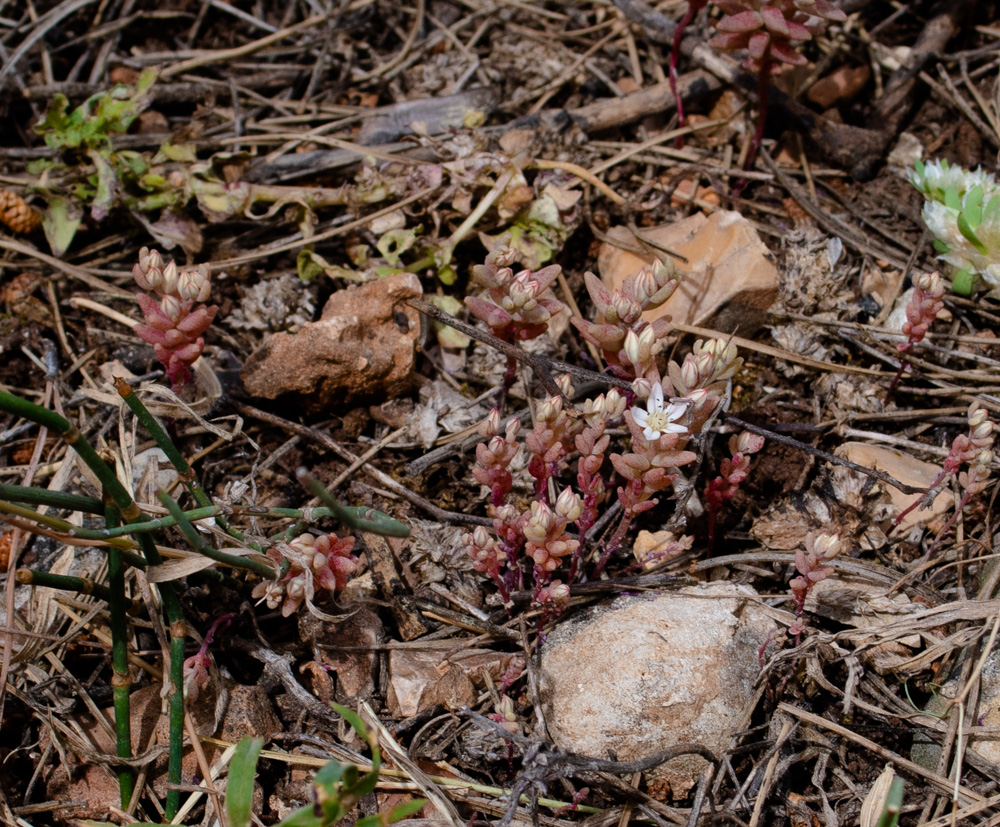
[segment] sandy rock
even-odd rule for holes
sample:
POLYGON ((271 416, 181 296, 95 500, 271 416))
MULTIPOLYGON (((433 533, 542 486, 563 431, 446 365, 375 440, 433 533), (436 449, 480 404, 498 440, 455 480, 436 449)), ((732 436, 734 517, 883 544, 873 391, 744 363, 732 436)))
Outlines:
POLYGON ((318 322, 306 324, 296 334, 274 333, 247 361, 242 372, 243 385, 252 396, 274 399, 287 394, 297 397, 310 409, 317 410, 346 406, 362 399, 383 399, 403 393, 412 382, 416 346, 420 332, 419 313, 405 304, 406 300, 421 296, 420 282, 415 275, 402 273, 339 291, 330 297, 318 322))
MULTIPOLYGON (((760 672, 758 652, 778 628, 769 611, 752 601, 757 593, 748 587, 721 583, 686 588, 677 593, 621 598, 557 627, 541 651, 540 693, 548 729, 558 747, 594 757, 606 757, 613 752, 619 760, 636 760, 680 743, 694 742, 721 754, 741 727, 755 696, 754 686, 760 672)), ((699 756, 681 756, 651 772, 652 783, 660 787, 668 783, 675 797, 685 795, 707 763, 699 756)))
MULTIPOLYGON (((644 314, 648 321, 667 314, 680 323, 709 327, 724 333, 739 331, 740 336, 749 336, 764 323, 767 311, 778 296, 778 272, 769 258, 769 252, 750 223, 736 212, 719 210, 709 218, 699 213, 674 223, 641 230, 643 238, 688 258, 688 263, 673 260, 685 277, 677 291, 662 307, 644 314)), ((642 247, 626 227, 614 227, 607 233, 609 241, 601 245, 598 260, 598 269, 605 284, 617 289, 627 276, 652 262, 652 256, 642 256, 616 246, 616 240, 631 247, 642 247)))

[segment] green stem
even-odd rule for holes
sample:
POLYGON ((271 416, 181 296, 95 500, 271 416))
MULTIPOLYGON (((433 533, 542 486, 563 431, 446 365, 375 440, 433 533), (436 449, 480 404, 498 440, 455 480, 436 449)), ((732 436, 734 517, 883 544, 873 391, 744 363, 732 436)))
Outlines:
MULTIPOLYGON (((143 521, 142 512, 128 491, 117 478, 112 468, 102 460, 76 427, 60 415, 12 394, 0 391, 0 409, 48 428, 62 437, 76 452, 101 483, 102 495, 111 500, 128 524, 143 521)), ((169 732, 168 780, 173 785, 179 785, 181 780, 181 760, 183 744, 184 707, 183 702, 183 652, 186 629, 182 608, 173 583, 165 582, 158 585, 165 611, 170 625, 171 645, 171 693, 169 732)), ((163 561, 149 534, 140 534, 137 539, 148 565, 158 565, 163 561)), ((165 811, 166 821, 172 820, 179 808, 180 791, 173 787, 168 793, 165 811)))
POLYGON ((18 568, 15 574, 16 579, 21 584, 72 592, 95 597, 109 603, 111 599, 111 592, 108 587, 91 579, 65 575, 61 575, 25 568, 18 568))
POLYGON ((236 568, 249 570, 266 579, 273 579, 276 573, 271 567, 249 557, 228 554, 212 548, 204 542, 193 525, 179 506, 167 493, 160 491, 157 496, 160 501, 168 510, 188 542, 197 552, 216 561, 236 568))
MULTIPOLYGON (((212 501, 201 485, 194 471, 157 420, 151 414, 129 384, 123 378, 115 377, 116 389, 123 400, 163 452, 199 506, 208 507, 213 505, 212 501)), ((229 526, 225 519, 219 516, 216 521, 220 527, 239 541, 244 541, 243 535, 229 526)))
POLYGON ((8 484, 0 484, 0 499, 23 503, 35 506, 41 505, 66 510, 95 514, 104 514, 104 505, 99 499, 56 491, 8 484))
POLYGON ((407 537, 411 534, 409 527, 385 514, 374 509, 356 508, 349 508, 342 505, 331 495, 321 483, 309 474, 306 469, 300 468, 297 473, 298 479, 312 494, 320 499, 338 520, 354 529, 385 536, 400 537, 407 537))
MULTIPOLYGON (((113 669, 112 686, 115 717, 117 755, 122 758, 131 758, 130 701, 131 679, 129 675, 127 601, 125 589, 125 566, 121 550, 111 547, 108 552, 108 564, 110 628, 112 643, 112 665, 113 669)), ((134 792, 135 774, 131 768, 124 766, 117 769, 122 809, 127 810, 134 792)), ((106 525, 110 528, 120 524, 120 513, 117 508, 108 505, 105 516, 106 525)))

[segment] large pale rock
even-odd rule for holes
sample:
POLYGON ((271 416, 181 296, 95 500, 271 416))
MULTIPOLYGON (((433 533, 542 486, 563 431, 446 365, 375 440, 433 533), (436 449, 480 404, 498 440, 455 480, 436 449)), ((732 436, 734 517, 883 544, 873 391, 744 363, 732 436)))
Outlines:
MULTIPOLYGON (((550 635, 542 651, 540 689, 547 728, 558 747, 602 759, 613 753, 620 760, 636 760, 681 743, 697 743, 718 754, 730 746, 730 739, 738 733, 755 695, 754 686, 760 672, 759 651, 778 630, 769 610, 755 602, 756 593, 748 587, 725 583, 689 587, 675 593, 620 598, 578 619, 564 622, 550 635)), ((699 756, 679 756, 651 773, 655 786, 669 784, 674 796, 681 796, 691 787, 707 762, 699 756)))
MULTIPOLYGON (((688 259, 687 263, 671 259, 684 276, 681 286, 662 307, 643 314, 649 322, 668 313, 675 321, 691 325, 706 326, 724 333, 738 332, 742 336, 749 336, 764 323, 768 310, 778 296, 778 274, 767 249, 751 224, 737 212, 719 210, 709 217, 699 213, 677 222, 640 230, 643 237, 688 259)), ((603 281, 610 287, 617 289, 627 276, 653 261, 652 255, 642 256, 617 246, 616 241, 635 249, 642 246, 626 227, 614 227, 607 233, 608 241, 601 245, 598 260, 598 268, 603 281)))
POLYGON ((339 291, 329 298, 318 322, 305 324, 296 334, 275 333, 247 361, 241 374, 244 385, 250 395, 271 399, 292 394, 309 409, 320 410, 370 399, 382 401, 407 390, 412 382, 416 348, 420 332, 420 314, 404 302, 422 295, 419 279, 413 274, 401 273, 339 291))

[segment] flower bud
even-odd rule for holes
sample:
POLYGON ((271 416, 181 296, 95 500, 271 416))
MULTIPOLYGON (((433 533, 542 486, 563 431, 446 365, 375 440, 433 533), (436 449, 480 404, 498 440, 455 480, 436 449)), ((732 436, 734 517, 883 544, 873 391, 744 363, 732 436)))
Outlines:
POLYGON ((626 358, 631 365, 638 365, 640 360, 640 345, 639 338, 634 331, 630 329, 627 333, 624 341, 623 350, 626 358))
POLYGON ((838 534, 823 534, 816 535, 812 540, 811 545, 811 550, 819 559, 830 560, 840 554, 843 549, 842 543, 838 534))
POLYGON ((582 509, 582 500, 571 488, 565 488, 556 500, 555 509, 557 515, 564 518, 569 522, 573 522, 579 519, 582 509))
POLYGON ((738 436, 736 442, 736 451, 733 453, 752 454, 758 452, 763 446, 765 442, 765 437, 746 431, 742 431, 738 436))
MULTIPOLYGON (((623 415, 626 405, 626 398, 616 389, 612 389, 606 394, 604 405, 605 413, 605 417, 610 420, 617 419, 623 415)), ((645 382, 646 380, 636 380, 645 382)), ((650 381, 650 389, 652 384, 650 381)))
POLYGON ((539 406, 537 412, 537 416, 540 421, 549 423, 554 422, 562 411, 563 404, 563 400, 561 396, 549 396, 539 406))
POLYGON ((160 283, 154 289, 165 296, 169 295, 176 296, 179 275, 176 261, 172 260, 163 268, 160 283))
POLYGON ((651 394, 654 382, 650 379, 642 378, 637 378, 632 383, 632 389, 638 399, 643 400, 647 399, 651 394))
POLYGON ((500 412, 498 408, 494 407, 485 419, 480 424, 478 429, 479 435, 484 438, 489 439, 495 436, 499 433, 500 419, 500 412))
POLYGON ((175 295, 164 295, 160 302, 161 308, 164 314, 175 324, 179 321, 183 314, 182 302, 175 295))

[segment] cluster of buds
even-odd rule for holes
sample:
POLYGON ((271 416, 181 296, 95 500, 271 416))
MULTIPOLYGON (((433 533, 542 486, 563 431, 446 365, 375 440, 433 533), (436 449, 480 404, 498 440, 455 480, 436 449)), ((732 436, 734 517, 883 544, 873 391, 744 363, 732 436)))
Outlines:
POLYGON ((515 418, 508 422, 504 435, 500 437, 500 413, 498 408, 493 408, 487 418, 479 427, 480 434, 489 441, 478 445, 476 449, 476 463, 473 469, 473 475, 476 481, 490 489, 493 506, 500 506, 505 502, 512 485, 512 476, 509 468, 520 452, 520 447, 515 440, 520 429, 520 420, 515 418))
POLYGON ((510 600, 509 589, 502 573, 502 567, 506 565, 508 558, 508 554, 483 526, 477 526, 472 533, 465 534, 463 538, 474 570, 489 576, 497 587, 506 605, 510 600))
POLYGON ((483 296, 466 296, 465 304, 473 315, 486 323, 494 335, 503 341, 512 342, 536 338, 546 331, 551 317, 564 308, 563 304, 554 298, 544 298, 543 295, 562 270, 559 265, 551 265, 535 272, 524 269, 515 275, 510 267, 517 255, 517 251, 509 246, 510 236, 505 234, 487 256, 484 264, 473 267, 473 282, 486 289, 483 296))
POLYGON ((712 339, 707 341, 697 340, 681 366, 672 361, 668 366, 668 373, 676 395, 689 400, 691 429, 697 433, 714 411, 719 399, 725 392, 728 381, 737 374, 743 363, 734 344, 720 339, 712 339))
POLYGON ((922 340, 944 306, 943 298, 947 289, 938 272, 928 274, 920 274, 914 281, 914 289, 910 300, 906 308, 906 319, 902 326, 902 333, 907 336, 907 341, 900 344, 898 348, 901 352, 906 353, 922 340))
POLYGON ((164 365, 168 377, 174 385, 184 385, 190 378, 190 368, 203 352, 205 343, 202 335, 211 324, 218 310, 217 305, 205 306, 211 291, 209 269, 207 265, 181 271, 172 259, 166 266, 159 252, 143 247, 140 252, 139 261, 133 268, 133 277, 139 287, 159 297, 159 301, 144 293, 137 294, 137 299, 144 316, 145 324, 137 324, 134 329, 137 336, 153 346, 156 357, 164 365))
POLYGON ((973 401, 967 413, 969 432, 955 438, 942 467, 925 494, 900 513, 895 519, 897 526, 913 509, 929 507, 940 492, 946 480, 958 474, 960 484, 964 490, 959 513, 972 496, 985 488, 993 458, 992 448, 994 425, 988 417, 988 411, 973 401), (968 472, 959 473, 962 466, 969 464, 968 472))
POLYGON ((256 585, 251 597, 265 602, 270 610, 281 606, 283 616, 288 617, 296 611, 304 600, 310 606, 318 589, 332 593, 345 587, 349 577, 358 567, 359 561, 352 553, 355 542, 353 537, 339 538, 335 536, 303 534, 287 543, 280 542, 268 549, 267 556, 279 566, 279 576, 274 580, 264 581, 256 585))
POLYGON ((732 458, 724 459, 721 465, 720 474, 707 485, 705 493, 706 504, 711 514, 718 511, 724 502, 734 496, 738 488, 749 472, 750 456, 760 450, 764 444, 764 437, 745 431, 731 436, 728 445, 732 458))
POLYGON ((577 423, 563 410, 563 396, 549 396, 537 407, 534 428, 526 434, 525 444, 531 455, 528 466, 529 472, 535 480, 535 494, 543 501, 547 500, 548 480, 554 473, 557 464, 572 443, 577 423))
POLYGON ((670 318, 664 315, 650 324, 641 319, 644 311, 657 308, 669 299, 679 284, 679 275, 674 265, 656 260, 653 264, 626 278, 618 290, 609 290, 594 273, 585 273, 585 283, 596 312, 596 318, 593 322, 575 317, 571 320, 585 340, 599 348, 610 369, 617 377, 630 380, 640 377, 650 377, 656 369, 652 357, 654 345, 670 332, 670 318))
POLYGON ((525 551, 535 564, 536 582, 540 583, 548 581, 548 575, 558 567, 562 558, 574 553, 579 546, 579 541, 571 537, 566 531, 566 526, 580 518, 582 503, 580 497, 570 489, 565 489, 558 497, 554 509, 539 500, 532 501, 528 518, 525 522, 522 530, 526 541, 525 551))
POLYGON ((838 534, 820 534, 806 539, 805 550, 795 550, 795 566, 800 575, 789 581, 798 620, 790 627, 790 632, 795 635, 799 635, 805 630, 801 620, 806 600, 816 584, 830 576, 835 569, 825 564, 842 553, 844 546, 838 534))
POLYGON ((822 30, 823 26, 805 26, 811 15, 833 21, 846 21, 845 13, 827 0, 714 0, 716 4, 725 15, 714 24, 718 34, 709 41, 709 45, 728 51, 747 49, 748 55, 744 62, 746 68, 755 73, 766 73, 772 60, 799 65, 806 64, 805 58, 793 49, 795 44, 807 41, 822 30))

